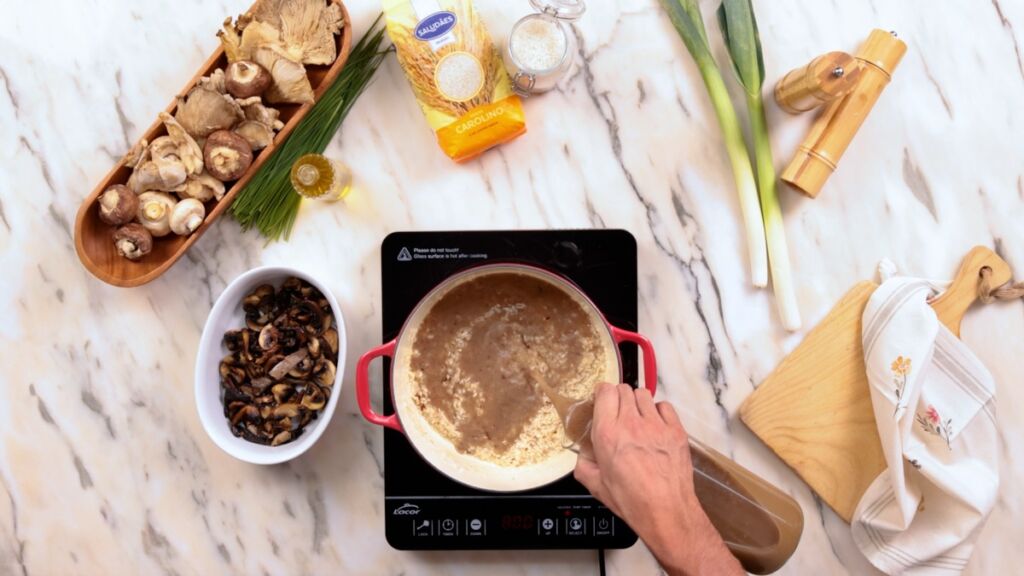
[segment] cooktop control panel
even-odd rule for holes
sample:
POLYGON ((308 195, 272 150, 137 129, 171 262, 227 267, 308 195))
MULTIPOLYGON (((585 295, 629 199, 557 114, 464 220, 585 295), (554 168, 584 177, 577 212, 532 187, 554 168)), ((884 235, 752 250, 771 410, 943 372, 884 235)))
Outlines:
POLYGON ((523 497, 494 506, 493 499, 454 498, 434 499, 387 499, 386 539, 394 547, 407 550, 427 549, 570 548, 590 547, 615 548, 627 547, 636 542, 637 536, 607 508, 591 499, 581 499, 575 504, 561 497, 556 500, 528 497, 523 497))

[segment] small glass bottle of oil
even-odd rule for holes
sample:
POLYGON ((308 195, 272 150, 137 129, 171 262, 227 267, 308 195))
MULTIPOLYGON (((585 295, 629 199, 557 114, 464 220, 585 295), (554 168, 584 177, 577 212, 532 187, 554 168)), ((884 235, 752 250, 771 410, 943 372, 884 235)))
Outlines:
POLYGON ((298 159, 293 165, 290 174, 291 183, 295 191, 305 198, 316 199, 330 202, 342 199, 351 191, 352 175, 348 167, 340 161, 330 159, 320 154, 306 154, 298 159))

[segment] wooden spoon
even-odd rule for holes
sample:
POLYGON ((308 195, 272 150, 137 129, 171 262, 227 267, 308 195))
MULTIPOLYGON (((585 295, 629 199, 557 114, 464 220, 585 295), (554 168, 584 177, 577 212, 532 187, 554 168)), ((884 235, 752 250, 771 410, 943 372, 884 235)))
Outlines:
POLYGON ((563 431, 569 443, 564 447, 571 449, 577 447, 585 438, 589 432, 593 417, 594 401, 592 396, 583 400, 566 397, 548 385, 545 378, 534 368, 530 368, 530 373, 533 380, 552 403, 563 424, 563 431))

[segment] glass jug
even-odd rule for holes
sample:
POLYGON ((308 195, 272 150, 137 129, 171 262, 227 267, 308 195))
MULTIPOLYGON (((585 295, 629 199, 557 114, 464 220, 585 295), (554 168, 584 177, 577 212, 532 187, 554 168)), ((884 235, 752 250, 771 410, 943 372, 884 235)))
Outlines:
POLYGON ((728 458, 692 438, 690 444, 694 475, 694 488, 700 504, 729 549, 747 571, 756 574, 767 574, 778 570, 792 555, 801 536, 803 525, 802 510, 793 498, 728 458))

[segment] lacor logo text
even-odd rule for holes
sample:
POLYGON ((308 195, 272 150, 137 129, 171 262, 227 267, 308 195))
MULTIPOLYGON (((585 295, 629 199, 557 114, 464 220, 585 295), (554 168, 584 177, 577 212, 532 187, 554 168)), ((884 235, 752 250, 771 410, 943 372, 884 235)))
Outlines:
POLYGON ((417 515, 421 510, 414 504, 407 503, 397 508, 393 511, 393 515, 417 515))
POLYGON ((454 27, 456 22, 456 17, 454 13, 449 11, 442 11, 430 15, 420 21, 417 25, 415 35, 418 39, 425 41, 431 40, 444 35, 454 27))

